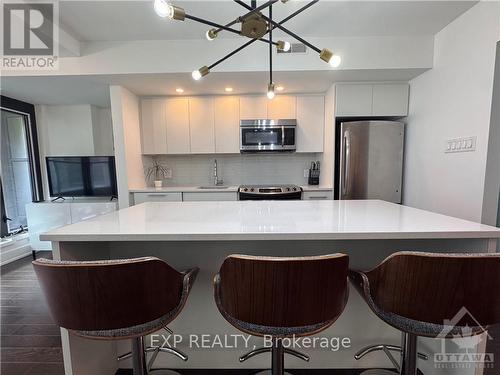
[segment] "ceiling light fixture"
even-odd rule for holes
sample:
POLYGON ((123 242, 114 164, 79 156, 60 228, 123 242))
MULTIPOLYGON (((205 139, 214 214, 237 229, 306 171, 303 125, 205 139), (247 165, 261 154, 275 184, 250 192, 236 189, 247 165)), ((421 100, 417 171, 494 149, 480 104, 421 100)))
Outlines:
POLYGON ((275 95, 275 87, 273 83, 269 83, 268 86, 267 94, 267 98, 271 100, 274 99, 275 95))
POLYGON ((154 0, 154 10, 160 17, 183 21, 185 18, 185 12, 183 8, 178 7, 171 4, 165 0, 154 0))
POLYGON ((291 47, 291 43, 287 41, 283 41, 279 40, 278 42, 277 40, 277 49, 281 51, 287 52, 290 51, 291 47))
POLYGON ((280 92, 284 90, 284 87, 280 85, 281 86, 277 86, 276 89, 275 87, 276 91, 280 91, 280 92))
POLYGON ((206 36, 207 40, 211 41, 215 39, 217 37, 218 33, 216 29, 210 29, 206 32, 206 36))
POLYGON ((184 91, 184 89, 180 88, 176 88, 175 92, 176 91, 178 93, 183 93, 184 91))
POLYGON ((233 92, 233 88, 231 87, 225 87, 225 92, 233 92))
MULTIPOLYGON (((156 12, 160 17, 183 21, 187 19, 210 26, 211 27, 206 33, 206 38, 211 41, 215 39, 221 31, 225 31, 249 38, 250 40, 209 66, 205 66, 192 72, 193 79, 198 80, 210 73, 211 69, 257 41, 263 42, 269 44, 269 63, 270 77, 268 88, 272 86, 272 97, 274 97, 274 84, 272 80, 272 56, 273 52, 272 47, 276 46, 278 50, 288 52, 291 48, 291 42, 281 40, 273 41, 272 36, 272 31, 277 28, 288 35, 302 43, 319 54, 320 58, 336 69, 341 63, 341 57, 328 49, 320 49, 301 37, 284 27, 283 24, 295 17, 319 1, 320 0, 313 0, 298 9, 280 21, 273 20, 272 13, 272 6, 280 0, 268 0, 257 7, 257 0, 252 0, 250 5, 241 0, 232 0, 244 8, 248 11, 227 24, 223 25, 188 14, 184 9, 173 5, 166 0, 155 0, 154 4, 154 8, 156 12), (261 12, 267 8, 270 12, 268 17, 261 12), (241 24, 240 29, 232 28, 236 24, 241 24), (268 39, 263 37, 269 33, 268 39)), ((289 0, 281 0, 281 4, 285 3, 289 0)))
POLYGON ((210 71, 209 67, 205 66, 204 66, 199 69, 192 72, 192 78, 195 80, 200 80, 202 77, 207 75, 210 71))

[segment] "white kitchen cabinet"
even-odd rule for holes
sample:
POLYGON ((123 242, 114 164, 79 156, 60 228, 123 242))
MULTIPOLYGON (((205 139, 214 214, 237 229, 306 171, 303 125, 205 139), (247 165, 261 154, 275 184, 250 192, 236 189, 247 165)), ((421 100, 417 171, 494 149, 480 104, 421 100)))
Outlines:
POLYGON ((390 83, 377 83, 375 84, 338 84, 336 87, 336 110, 335 114, 337 117, 352 116, 406 116, 408 112, 409 84, 405 83, 394 84, 390 83))
POLYGON ((314 95, 308 96, 297 96, 296 101, 296 113, 297 123, 296 138, 297 152, 307 152, 311 153, 316 152, 323 152, 323 147, 324 141, 323 137, 324 131, 325 116, 324 112, 325 108, 324 96, 314 95))
POLYGON ((331 190, 320 190, 318 191, 304 191, 302 194, 302 199, 305 200, 332 200, 333 198, 333 191, 331 190))
POLYGON ((167 137, 167 154, 183 154, 190 153, 190 140, 189 117, 189 103, 188 98, 169 98, 165 100, 165 106, 167 137))
POLYGON ((373 103, 372 116, 406 116, 408 112, 409 85, 405 83, 403 84, 377 84, 373 85, 373 103))
POLYGON ((241 96, 240 99, 240 119, 267 119, 267 106, 269 99, 265 96, 241 96))
POLYGON ((373 85, 369 84, 340 84, 336 86, 336 93, 335 97, 336 105, 336 109, 335 114, 337 117, 342 116, 368 116, 372 115, 373 85))
POLYGON ((296 114, 296 97, 287 95, 276 95, 274 99, 270 100, 267 100, 268 109, 267 110, 267 118, 272 119, 295 119, 297 115, 296 114))
POLYGON ((209 98, 195 97, 189 99, 189 116, 190 152, 193 154, 201 154, 208 153, 213 154, 215 151, 215 140, 214 117, 214 98, 209 98))
POLYGON ((165 107, 165 99, 161 98, 154 98, 150 99, 141 99, 141 126, 142 148, 143 154, 167 154, 167 129, 165 107))
POLYGON ((183 192, 183 201, 237 201, 237 192, 183 192))
POLYGON ((145 192, 140 193, 134 193, 134 204, 136 205, 147 202, 182 202, 182 192, 170 192, 172 193, 153 192, 149 193, 145 192))
POLYGON ((240 102, 238 97, 229 96, 231 97, 216 97, 214 100, 215 138, 215 153, 240 153, 239 140, 239 136, 240 102))

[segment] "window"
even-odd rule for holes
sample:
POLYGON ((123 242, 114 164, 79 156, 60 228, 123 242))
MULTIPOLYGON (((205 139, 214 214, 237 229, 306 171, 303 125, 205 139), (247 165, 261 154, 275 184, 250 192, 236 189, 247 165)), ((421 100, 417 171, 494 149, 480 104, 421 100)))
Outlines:
POLYGON ((27 230, 27 224, 25 206, 28 202, 43 200, 43 194, 41 184, 36 128, 33 105, 2 96, 1 100, 0 139, 0 181, 1 203, 1 238, 27 230))

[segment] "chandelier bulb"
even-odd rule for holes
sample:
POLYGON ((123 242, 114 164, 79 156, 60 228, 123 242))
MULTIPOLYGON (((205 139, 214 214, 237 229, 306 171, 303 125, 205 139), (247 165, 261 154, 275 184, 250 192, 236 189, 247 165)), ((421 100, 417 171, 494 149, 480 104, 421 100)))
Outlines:
POLYGON ((198 81, 199 80, 203 77, 207 75, 210 71, 208 67, 206 66, 204 66, 199 69, 192 72, 192 77, 193 79, 198 81))
POLYGON ((211 29, 206 32, 206 39, 210 41, 214 40, 218 35, 217 30, 215 29, 211 29))
POLYGON ((166 18, 183 21, 185 18, 185 12, 183 8, 178 7, 171 4, 165 0, 154 0, 154 9, 158 16, 163 17, 161 18, 166 18))
POLYGON ((324 61, 330 64, 330 66, 334 67, 334 68, 338 67, 341 63, 341 58, 339 55, 333 54, 333 52, 328 49, 324 48, 326 49, 321 50, 319 57, 324 61))
POLYGON ((287 41, 278 40, 276 44, 277 44, 277 49, 280 51, 288 52, 291 48, 291 43, 287 41))
POLYGON ((269 83, 268 85, 267 98, 271 100, 274 99, 275 95, 275 87, 274 83, 269 83))

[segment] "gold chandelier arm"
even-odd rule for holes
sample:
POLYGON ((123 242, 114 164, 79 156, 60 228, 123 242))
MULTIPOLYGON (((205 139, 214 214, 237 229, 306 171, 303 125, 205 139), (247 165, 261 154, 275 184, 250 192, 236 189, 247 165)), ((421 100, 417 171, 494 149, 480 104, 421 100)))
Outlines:
MULTIPOLYGON (((276 22, 272 20, 268 17, 262 14, 262 18, 268 22, 273 25, 273 28, 278 28, 302 43, 319 53, 321 53, 322 50, 306 40, 289 30, 283 26, 282 25, 283 21, 279 22, 276 22)), ((240 0, 234 0, 235 2, 248 9, 252 8, 251 7, 242 1, 240 0)), ((313 4, 318 1, 314 1, 313 4)), ((287 20, 290 19, 289 17, 287 20)))

